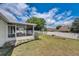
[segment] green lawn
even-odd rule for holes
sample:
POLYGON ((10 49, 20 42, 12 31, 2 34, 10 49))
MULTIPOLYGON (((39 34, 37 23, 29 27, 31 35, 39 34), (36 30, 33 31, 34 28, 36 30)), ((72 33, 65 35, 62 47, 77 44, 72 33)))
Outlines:
POLYGON ((71 40, 57 37, 50 36, 44 35, 40 35, 39 38, 39 40, 35 40, 27 43, 25 43, 16 47, 7 53, 7 55, 18 56, 24 56, 28 55, 33 56, 39 55, 40 56, 49 56, 54 55, 52 56, 56 55, 60 56, 58 55, 79 55, 79 40, 71 40))

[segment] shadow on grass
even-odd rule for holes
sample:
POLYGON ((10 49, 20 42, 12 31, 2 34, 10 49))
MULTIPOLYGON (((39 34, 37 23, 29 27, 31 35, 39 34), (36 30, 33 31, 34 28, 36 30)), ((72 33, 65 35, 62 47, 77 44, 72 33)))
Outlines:
POLYGON ((21 43, 13 47, 15 48, 23 44, 28 43, 32 41, 35 41, 40 39, 37 39, 33 40, 21 43))
POLYGON ((6 56, 11 56, 14 49, 15 48, 11 48, 3 55, 6 56))
POLYGON ((2 47, 4 48, 0 48, 0 56, 10 56, 11 55, 14 48, 12 47, 4 47, 6 48, 2 47), (9 54, 8 55, 8 53, 9 53, 9 54))
POLYGON ((13 52, 14 48, 15 48, 23 44, 28 43, 32 41, 35 41, 40 39, 36 39, 34 40, 33 40, 26 42, 21 43, 15 46, 15 45, 8 47, 6 47, 0 48, 0 56, 11 56, 13 52))

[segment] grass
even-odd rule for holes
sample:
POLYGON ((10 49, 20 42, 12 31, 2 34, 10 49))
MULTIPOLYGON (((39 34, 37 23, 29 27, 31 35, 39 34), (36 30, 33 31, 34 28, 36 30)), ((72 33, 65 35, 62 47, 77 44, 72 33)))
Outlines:
POLYGON ((79 55, 79 40, 71 40, 57 37, 53 36, 41 35, 39 36, 39 40, 35 40, 27 43, 25 43, 21 45, 16 47, 12 50, 7 53, 7 55, 18 56, 27 56, 25 55, 30 56, 65 56, 63 55, 68 56, 75 55, 73 56, 78 55, 79 55))

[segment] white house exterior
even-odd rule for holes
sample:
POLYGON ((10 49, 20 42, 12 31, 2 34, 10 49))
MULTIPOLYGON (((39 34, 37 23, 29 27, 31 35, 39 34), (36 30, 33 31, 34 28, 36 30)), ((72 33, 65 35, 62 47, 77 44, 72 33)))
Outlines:
POLYGON ((25 23, 15 21, 14 22, 15 18, 10 18, 12 17, 8 16, 6 12, 2 10, 0 10, 0 46, 1 48, 4 44, 6 42, 14 40, 21 40, 34 39, 34 28, 36 25, 37 24, 25 23))

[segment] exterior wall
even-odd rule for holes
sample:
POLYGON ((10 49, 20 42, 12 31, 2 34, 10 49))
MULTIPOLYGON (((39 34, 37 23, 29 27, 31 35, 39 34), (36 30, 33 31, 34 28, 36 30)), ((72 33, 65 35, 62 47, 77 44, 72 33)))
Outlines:
POLYGON ((6 35, 7 37, 7 31, 6 33, 7 29, 7 23, 0 19, 0 47, 6 42, 7 38, 6 35))
POLYGON ((26 40, 30 39, 28 40, 34 39, 34 36, 22 36, 24 37, 20 37, 12 38, 8 38, 7 41, 18 40, 25 40, 26 38, 26 40))
POLYGON ((4 46, 8 47, 7 46, 9 47, 12 46, 16 46, 20 44, 21 44, 34 40, 34 36, 28 36, 24 37, 17 37, 16 40, 13 40, 6 42, 4 46))
POLYGON ((4 46, 14 46, 12 45, 16 46, 23 43, 33 40, 34 40, 34 36, 26 36, 22 37, 16 37, 16 40, 15 38, 13 39, 8 39, 8 40, 5 44, 4 46))
POLYGON ((24 36, 22 37, 16 37, 16 40, 26 40, 24 39, 29 40, 35 39, 34 38, 34 36, 24 36))
POLYGON ((2 47, 6 41, 7 42, 14 40, 16 41, 19 40, 26 40, 27 41, 35 39, 34 38, 34 25, 33 28, 33 35, 29 36, 17 37, 12 38, 8 38, 8 24, 4 21, 0 19, 0 47, 2 47))
POLYGON ((14 38, 9 38, 8 35, 8 23, 7 26, 6 32, 7 32, 6 38, 6 42, 13 41, 11 40, 16 40, 15 36, 14 38))

